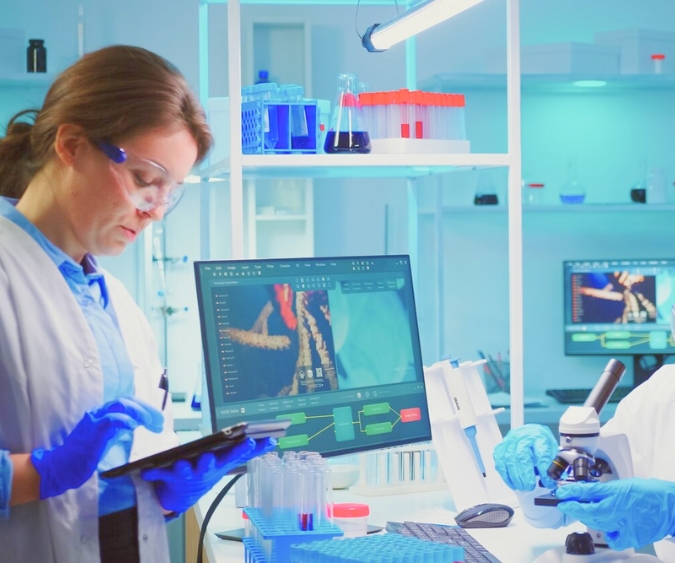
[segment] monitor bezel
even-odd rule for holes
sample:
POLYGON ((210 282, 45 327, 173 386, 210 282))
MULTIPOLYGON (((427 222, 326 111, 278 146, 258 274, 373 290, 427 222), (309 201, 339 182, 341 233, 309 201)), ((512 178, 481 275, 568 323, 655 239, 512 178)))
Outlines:
POLYGON ((661 356, 666 357, 675 354, 675 349, 673 352, 656 350, 650 351, 612 350, 605 352, 572 352, 568 351, 566 334, 567 318, 567 313, 571 306, 571 292, 567 277, 567 265, 576 262, 650 262, 665 261, 672 262, 675 266, 675 257, 664 257, 656 258, 652 257, 642 258, 604 258, 600 259, 590 258, 563 259, 562 265, 563 318, 562 327, 563 353, 565 357, 582 357, 623 356, 639 357, 646 356, 661 356))
POLYGON ((361 445, 353 448, 344 448, 338 451, 326 452, 320 452, 323 457, 333 457, 417 443, 428 442, 432 440, 431 427, 431 420, 429 415, 428 402, 426 398, 427 388, 424 376, 424 362, 423 362, 413 276, 410 254, 396 254, 394 255, 369 255, 347 256, 268 258, 223 259, 202 260, 194 261, 194 268, 197 294, 203 357, 208 398, 208 404, 212 432, 218 432, 218 427, 216 413, 214 383, 211 376, 212 370, 211 362, 206 335, 207 329, 203 308, 205 303, 202 288, 200 267, 205 264, 247 264, 264 262, 268 263, 273 262, 278 263, 292 261, 326 261, 331 260, 350 261, 361 261, 385 259, 406 261, 407 274, 411 284, 410 303, 415 320, 414 334, 411 334, 412 344, 417 350, 420 361, 420 382, 423 386, 426 406, 427 431, 425 435, 412 439, 393 440, 384 444, 376 444, 371 447, 361 445))

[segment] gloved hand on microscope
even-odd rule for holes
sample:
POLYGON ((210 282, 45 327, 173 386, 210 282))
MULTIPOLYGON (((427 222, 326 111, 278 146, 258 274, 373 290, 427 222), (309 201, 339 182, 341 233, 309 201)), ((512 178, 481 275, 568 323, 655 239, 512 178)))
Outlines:
POLYGON ((675 534, 675 483, 667 480, 638 478, 622 479, 604 482, 588 482, 578 481, 560 486, 547 473, 559 450, 558 442, 547 426, 527 424, 509 432, 504 439, 495 449, 493 455, 496 469, 509 487, 516 491, 531 491, 553 489, 556 497, 562 501, 556 508, 567 517, 559 523, 566 524, 577 519, 590 528, 604 532, 609 547, 618 551, 628 548, 638 548, 675 534))

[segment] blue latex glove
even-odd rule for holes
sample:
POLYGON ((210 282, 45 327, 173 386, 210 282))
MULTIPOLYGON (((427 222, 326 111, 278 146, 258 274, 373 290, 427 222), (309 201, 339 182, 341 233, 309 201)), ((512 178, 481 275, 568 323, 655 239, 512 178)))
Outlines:
POLYGON ((272 438, 256 440, 252 438, 248 438, 242 442, 227 450, 205 453, 193 460, 179 460, 167 468, 159 468, 144 470, 140 474, 144 480, 155 482, 155 489, 161 505, 164 509, 179 514, 186 511, 192 506, 230 471, 244 464, 249 460, 265 453, 275 448, 276 440, 272 438))
POLYGON ((537 474, 545 488, 554 488, 557 484, 547 475, 547 471, 559 449, 557 441, 548 427, 534 424, 527 424, 509 432, 500 444, 495 447, 493 454, 496 469, 508 486, 513 490, 528 491, 534 490, 537 483, 537 474))
POLYGON ((78 488, 90 478, 107 451, 109 444, 115 437, 118 432, 133 430, 141 425, 156 433, 162 432, 164 418, 161 412, 137 398, 123 397, 105 404, 99 409, 87 412, 70 434, 66 437, 62 445, 57 446, 50 450, 36 449, 31 453, 31 460, 40 476, 40 498, 43 499, 59 495, 67 490, 78 488))
POLYGON ((595 530, 605 532, 608 544, 611 548, 619 551, 629 548, 638 548, 662 539, 675 532, 675 483, 656 479, 640 479, 635 478, 598 483, 578 482, 560 487, 556 492, 556 496, 566 501, 558 504, 559 510, 595 530))

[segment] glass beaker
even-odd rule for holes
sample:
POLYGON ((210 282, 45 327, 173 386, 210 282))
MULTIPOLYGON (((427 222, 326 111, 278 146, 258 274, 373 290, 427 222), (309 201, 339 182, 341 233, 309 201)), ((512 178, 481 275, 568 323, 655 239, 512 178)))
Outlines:
POLYGON ((329 129, 325 139, 324 149, 326 153, 370 153, 371 149, 369 135, 365 128, 365 122, 356 92, 357 79, 355 74, 344 73, 338 76, 338 93, 335 107, 333 111, 329 129))
POLYGON ((570 157, 568 161, 568 172, 566 181, 562 185, 559 192, 560 201, 564 204, 580 204, 584 202, 586 194, 586 190, 584 186, 578 182, 577 177, 576 162, 574 158, 570 157))

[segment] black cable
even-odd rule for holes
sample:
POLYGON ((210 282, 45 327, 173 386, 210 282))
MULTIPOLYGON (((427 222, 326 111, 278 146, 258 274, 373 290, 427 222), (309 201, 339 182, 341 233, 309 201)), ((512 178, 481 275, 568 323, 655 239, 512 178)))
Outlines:
POLYGON ((198 544, 197 563, 203 563, 203 544, 208 524, 215 511, 220 503, 233 486, 243 475, 243 472, 235 476, 227 483, 214 500, 207 511, 201 526, 200 535, 198 544))

